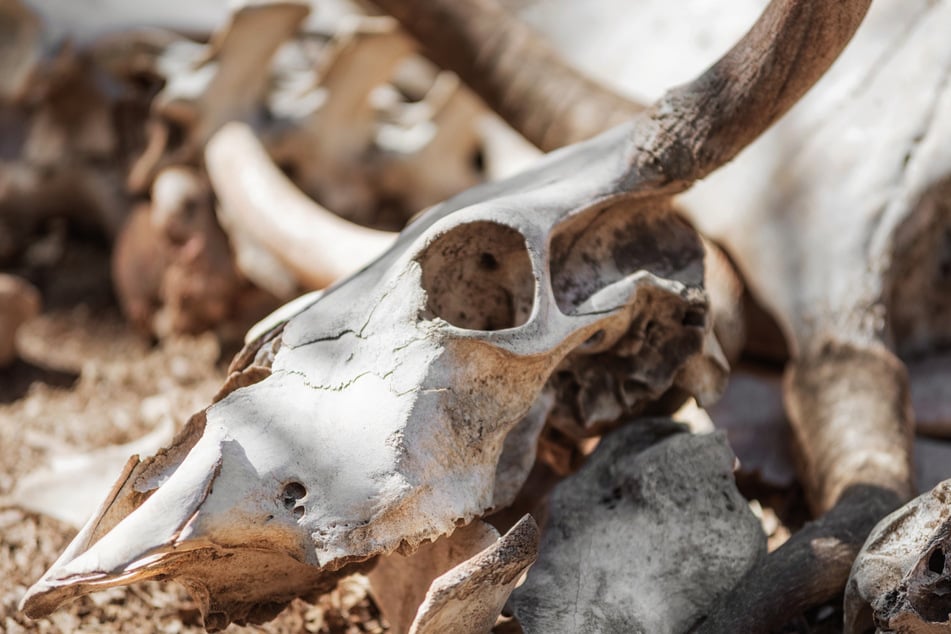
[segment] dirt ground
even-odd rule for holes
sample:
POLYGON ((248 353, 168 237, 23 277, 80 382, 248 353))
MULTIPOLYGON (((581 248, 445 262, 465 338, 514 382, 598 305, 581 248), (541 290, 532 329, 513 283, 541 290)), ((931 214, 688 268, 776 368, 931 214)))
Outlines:
MULTIPOLYGON (((229 356, 213 335, 174 339, 155 346, 130 329, 112 300, 107 251, 98 245, 73 245, 58 262, 55 271, 38 269, 20 271, 40 287, 47 308, 42 315, 22 328, 17 340, 22 359, 0 371, 0 631, 9 634, 87 632, 202 632, 200 613, 183 588, 171 582, 152 582, 104 591, 80 599, 47 618, 31 621, 16 610, 24 593, 56 559, 78 530, 46 515, 22 510, 8 500, 20 479, 55 458, 128 442, 171 422, 178 427, 193 413, 207 404, 220 385, 229 356)), ((366 596, 365 583, 355 577, 315 606, 299 600, 266 627, 231 627, 228 631, 352 633, 386 631, 376 610, 366 596)), ((67 501, 74 492, 68 479, 47 494, 53 499, 67 501)))

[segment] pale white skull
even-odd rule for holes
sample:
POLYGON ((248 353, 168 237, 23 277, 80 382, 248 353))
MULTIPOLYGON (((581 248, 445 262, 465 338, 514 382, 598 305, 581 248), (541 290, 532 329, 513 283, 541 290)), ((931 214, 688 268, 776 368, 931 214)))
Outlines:
POLYGON ((507 181, 476 188, 435 208, 408 227, 389 251, 364 270, 331 289, 252 344, 239 357, 220 399, 196 417, 168 451, 141 463, 132 461, 108 500, 51 570, 29 592, 23 604, 30 615, 49 612, 64 600, 93 590, 156 576, 179 578, 197 599, 209 628, 271 618, 291 599, 325 591, 337 577, 392 551, 407 552, 509 502, 526 476, 543 412, 525 419, 535 432, 510 434, 537 401, 557 368, 559 397, 578 400, 570 388, 572 366, 582 367, 587 381, 601 382, 592 393, 613 403, 592 408, 620 416, 637 411, 691 373, 682 371, 710 342, 703 278, 703 248, 697 232, 671 210, 669 196, 624 196, 628 125, 589 142, 551 155, 534 170, 507 181))

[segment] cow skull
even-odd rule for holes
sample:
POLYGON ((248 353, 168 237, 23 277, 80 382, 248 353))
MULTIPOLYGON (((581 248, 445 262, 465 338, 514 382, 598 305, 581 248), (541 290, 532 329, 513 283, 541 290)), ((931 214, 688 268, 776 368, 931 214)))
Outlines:
POLYGON ((709 328, 703 288, 703 246, 696 232, 671 210, 668 197, 617 198, 618 160, 631 129, 625 127, 570 151, 553 155, 534 171, 504 183, 480 187, 443 205, 410 226, 387 253, 363 271, 329 291, 250 348, 246 366, 236 368, 225 396, 193 419, 181 438, 156 458, 132 464, 105 506, 24 600, 28 613, 41 614, 76 594, 159 575, 177 577, 196 594, 209 626, 268 618, 287 601, 321 588, 324 581, 380 554, 410 551, 511 500, 497 497, 495 478, 507 433, 529 412, 555 368, 571 353, 595 356, 629 368, 616 393, 624 409, 633 410, 672 387, 685 363, 701 352, 709 328))

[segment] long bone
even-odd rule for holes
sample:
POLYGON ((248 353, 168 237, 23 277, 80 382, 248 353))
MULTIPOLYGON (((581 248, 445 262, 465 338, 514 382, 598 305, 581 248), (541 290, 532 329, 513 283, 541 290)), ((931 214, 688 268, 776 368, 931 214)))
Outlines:
MULTIPOLYGON (((272 162, 265 149, 246 125, 232 122, 220 130, 210 141, 205 152, 207 172, 219 201, 219 216, 232 237, 240 236, 242 240, 260 243, 260 248, 277 258, 293 275, 296 282, 304 288, 319 289, 357 271, 386 250, 395 239, 396 234, 366 228, 344 220, 306 197, 272 162)), ((238 263, 249 276, 255 275, 257 259, 243 265, 240 256, 238 263)))
POLYGON ((29 615, 42 615, 82 593, 161 575, 180 579, 195 597, 209 627, 270 618, 295 596, 309 596, 332 585, 336 578, 396 549, 406 552, 510 501, 496 496, 495 477, 508 433, 530 409, 554 369, 569 354, 607 354, 618 341, 630 367, 642 370, 660 355, 670 372, 646 372, 641 389, 648 399, 669 389, 686 363, 700 354, 709 326, 702 288, 702 244, 691 228, 671 211, 670 197, 730 158, 798 99, 825 70, 856 30, 869 2, 809 3, 776 0, 735 48, 696 81, 673 90, 640 116, 590 141, 551 154, 532 169, 506 181, 478 186, 429 211, 401 234, 394 246, 368 267, 329 290, 238 355, 229 381, 214 404, 195 416, 171 448, 149 461, 131 460, 106 501, 50 570, 27 592, 22 605, 29 615), (779 49, 774 44, 791 41, 799 46, 779 49))

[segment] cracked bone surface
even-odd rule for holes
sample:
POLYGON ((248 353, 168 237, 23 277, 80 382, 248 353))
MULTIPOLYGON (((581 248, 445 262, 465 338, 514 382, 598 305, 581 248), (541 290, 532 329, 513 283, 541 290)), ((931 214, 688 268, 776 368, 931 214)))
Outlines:
MULTIPOLYGON (((857 28, 868 2, 804 3, 776 0, 739 44, 696 81, 673 90, 633 120, 591 140, 551 154, 528 171, 504 181, 479 186, 433 208, 405 229, 391 249, 369 266, 325 292, 239 354, 226 387, 212 405, 195 416, 169 450, 143 462, 131 459, 110 495, 64 553, 25 595, 22 606, 31 615, 47 614, 64 601, 94 590, 159 576, 180 580, 195 598, 210 629, 270 618, 293 598, 326 591, 339 576, 372 565, 373 558, 396 551, 407 553, 511 501, 497 498, 496 476, 508 435, 530 411, 558 366, 568 355, 621 358, 633 378, 616 393, 622 412, 635 411, 676 384, 688 392, 709 383, 701 372, 680 372, 703 351, 711 326, 703 288, 703 246, 695 230, 672 211, 671 197, 731 158, 794 103, 825 70, 857 28), (799 38, 806 23, 822 25, 799 38), (809 47, 807 64, 799 46, 809 47)), ((618 363, 606 363, 606 374, 619 379, 618 363)), ((721 373, 714 358, 704 369, 721 373)))
POLYGON ((951 544, 951 480, 946 480, 883 519, 874 529, 854 562, 845 595, 845 633, 856 634, 872 631, 928 634, 951 630, 951 604, 947 591, 951 569, 947 557, 951 544))
POLYGON ((767 552, 762 527, 737 489, 732 474, 734 457, 723 434, 688 434, 684 426, 665 419, 641 419, 606 435, 580 471, 557 485, 551 497, 548 520, 537 561, 511 599, 513 610, 526 634, 559 634, 579 631, 685 633, 767 552))
POLYGON ((551 158, 534 170, 510 181, 481 187, 434 210, 404 231, 393 248, 366 269, 328 291, 240 357, 232 383, 253 383, 229 393, 193 420, 183 437, 162 457, 133 466, 113 497, 26 598, 25 609, 37 615, 80 593, 156 575, 175 576, 194 592, 211 627, 230 620, 260 621, 296 595, 309 594, 359 562, 398 549, 407 552, 508 501, 495 499, 495 474, 507 433, 527 414, 555 367, 569 354, 606 354, 617 343, 634 372, 654 364, 660 351, 668 362, 666 375, 652 367, 626 405, 636 408, 644 397, 658 396, 673 384, 678 367, 700 352, 708 328, 702 284, 702 243, 690 227, 671 212, 664 198, 604 200, 616 190, 616 156, 632 129, 624 129, 551 158), (254 592, 238 596, 236 589, 253 582, 254 592), (651 251, 635 249, 649 236, 651 251), (232 554, 222 568, 219 552, 232 554))

